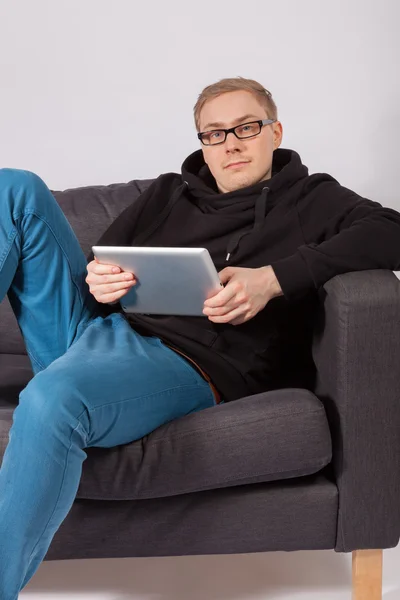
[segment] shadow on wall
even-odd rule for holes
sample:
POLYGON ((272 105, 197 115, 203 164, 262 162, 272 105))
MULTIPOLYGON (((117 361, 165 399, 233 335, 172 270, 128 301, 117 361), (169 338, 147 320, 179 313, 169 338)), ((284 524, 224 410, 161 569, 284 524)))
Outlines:
MULTIPOLYGON (((72 600, 74 595, 89 593, 91 598, 94 593, 99 600, 141 600, 145 598, 158 598, 162 600, 215 600, 227 600, 259 598, 268 599, 284 597, 294 598, 298 594, 311 593, 319 589, 328 592, 351 591, 351 568, 350 555, 337 554, 333 551, 303 551, 290 553, 270 553, 212 556, 78 560, 47 562, 43 563, 34 577, 21 595, 22 600, 29 600, 30 593, 41 598, 51 592, 65 595, 72 600)), ((385 600, 395 600, 395 596, 385 596, 385 600)))

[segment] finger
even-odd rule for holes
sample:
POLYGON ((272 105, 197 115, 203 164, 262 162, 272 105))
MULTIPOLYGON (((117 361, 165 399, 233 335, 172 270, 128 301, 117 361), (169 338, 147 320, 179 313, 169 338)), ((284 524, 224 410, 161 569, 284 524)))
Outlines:
POLYGON ((229 302, 235 295, 237 291, 233 287, 228 284, 224 289, 219 292, 214 296, 208 299, 204 302, 204 306, 214 308, 218 307, 223 306, 229 302))
POLYGON ((90 287, 91 293, 97 297, 95 298, 99 298, 104 295, 111 294, 115 292, 123 289, 128 290, 135 285, 135 281, 129 282, 119 282, 111 284, 101 285, 95 285, 90 287))
POLYGON ((129 289, 123 289, 125 290, 121 290, 109 294, 105 294, 101 296, 101 299, 97 298, 98 301, 102 303, 111 303, 116 301, 125 296, 129 289))
POLYGON ((95 273, 99 274, 106 273, 113 273, 111 272, 117 273, 123 271, 118 266, 114 265, 106 265, 102 263, 99 263, 97 259, 95 257, 95 259, 87 264, 86 268, 89 273, 95 273))
POLYGON ((239 292, 225 305, 213 308, 205 305, 203 310, 203 314, 215 316, 225 314, 233 310, 243 304, 244 309, 250 309, 249 299, 247 295, 241 292, 239 292))
POLYGON ((203 310, 203 314, 207 315, 208 316, 220 316, 228 313, 232 311, 240 306, 241 302, 238 301, 237 298, 233 298, 235 299, 231 302, 223 306, 214 308, 209 307, 205 307, 203 310))
POLYGON ((103 274, 107 274, 131 273, 130 271, 127 271, 116 265, 101 263, 96 259, 96 261, 91 261, 87 266, 88 272, 95 273, 99 275, 103 274))
POLYGON ((101 274, 105 274, 118 273, 123 272, 121 268, 115 265, 107 264, 98 262, 93 264, 92 268, 90 270, 95 273, 100 275, 101 274))
POLYGON ((208 317, 210 321, 214 322, 215 323, 229 323, 247 313, 248 312, 242 308, 244 307, 239 307, 224 315, 220 316, 212 316, 208 317))
POLYGON ((235 326, 238 325, 239 325, 247 321, 251 318, 251 314, 249 313, 245 313, 245 314, 238 317, 237 318, 230 321, 230 324, 235 326))
POLYGON ((226 283, 230 280, 237 270, 233 267, 227 267, 218 273, 221 283, 225 284, 226 283))
POLYGON ((86 278, 86 282, 90 285, 98 286, 115 283, 122 282, 127 282, 136 281, 136 277, 133 274, 124 272, 116 275, 112 274, 103 275, 99 275, 92 273, 88 274, 86 278))
MULTIPOLYGON (((87 270, 94 271, 92 270, 96 270, 98 265, 104 265, 107 263, 101 263, 97 257, 95 256, 94 255, 94 259, 87 264, 87 270)), ((111 265, 110 263, 110 268, 120 269, 119 268, 119 267, 115 265, 111 265)))

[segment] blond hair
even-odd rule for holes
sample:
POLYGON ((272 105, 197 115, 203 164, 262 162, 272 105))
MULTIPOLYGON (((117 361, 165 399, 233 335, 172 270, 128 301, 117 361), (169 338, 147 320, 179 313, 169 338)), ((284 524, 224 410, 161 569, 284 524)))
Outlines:
POLYGON ((272 97, 272 94, 259 83, 254 80, 240 77, 234 78, 226 78, 208 86, 201 92, 194 107, 194 118, 197 131, 200 131, 200 114, 203 107, 207 101, 228 92, 239 91, 247 91, 253 94, 266 111, 268 118, 273 119, 278 119, 277 107, 272 97))

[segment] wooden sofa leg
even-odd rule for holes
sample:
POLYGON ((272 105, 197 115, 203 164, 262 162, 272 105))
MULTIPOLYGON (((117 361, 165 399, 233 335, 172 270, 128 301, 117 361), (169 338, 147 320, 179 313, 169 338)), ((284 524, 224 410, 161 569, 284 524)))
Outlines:
POLYGON ((353 591, 352 600, 382 600, 382 578, 383 550, 358 550, 352 552, 352 589, 353 591))

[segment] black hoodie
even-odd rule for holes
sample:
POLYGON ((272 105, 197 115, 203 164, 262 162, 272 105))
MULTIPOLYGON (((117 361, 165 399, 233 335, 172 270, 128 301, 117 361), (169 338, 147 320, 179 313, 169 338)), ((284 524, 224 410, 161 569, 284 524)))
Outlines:
POLYGON ((159 176, 146 191, 122 213, 98 241, 97 245, 116 245, 191 247, 203 247, 208 249, 218 271, 227 266, 254 268, 271 265, 285 295, 273 299, 253 318, 241 325, 216 324, 203 317, 127 315, 129 322, 140 334, 157 336, 191 356, 208 374, 226 401, 267 390, 283 387, 312 387, 314 372, 311 355, 312 321, 317 299, 317 289, 337 274, 352 271, 383 268, 396 270, 400 268, 400 213, 359 196, 326 174, 309 175, 296 152, 280 148, 274 152, 272 178, 232 192, 220 193, 200 151, 193 153, 183 162, 182 175, 170 173, 159 176))

